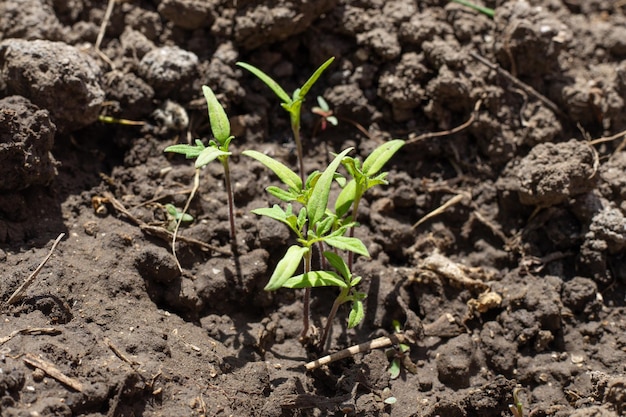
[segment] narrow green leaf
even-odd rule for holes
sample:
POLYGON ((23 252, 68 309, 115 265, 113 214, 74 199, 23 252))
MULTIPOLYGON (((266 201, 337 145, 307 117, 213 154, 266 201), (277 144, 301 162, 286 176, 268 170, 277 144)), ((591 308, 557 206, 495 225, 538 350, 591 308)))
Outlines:
POLYGON ((399 139, 395 139, 385 143, 374 150, 366 159, 363 163, 362 171, 367 177, 371 177, 379 172, 387 161, 404 145, 405 141, 399 139))
POLYGON ((343 258, 333 252, 329 251, 325 251, 323 254, 325 258, 329 261, 330 265, 336 269, 344 279, 346 281, 350 281, 351 273, 346 263, 343 258))
POLYGON ((369 253, 367 249, 360 239, 351 237, 343 236, 337 236, 333 237, 326 237, 323 241, 330 246, 337 248, 337 249, 350 251, 363 256, 370 257, 369 253))
POLYGON ((260 152, 252 150, 247 150, 242 152, 242 154, 255 159, 260 162, 277 175, 280 180, 290 188, 298 191, 302 191, 302 181, 299 175, 280 162, 260 152))
POLYGON ((203 149, 198 156, 195 163, 195 168, 200 168, 206 165, 220 156, 224 156, 232 154, 229 152, 225 152, 213 147, 208 147, 203 149))
POLYGON ((302 207, 298 213, 297 224, 299 230, 302 230, 306 222, 307 218, 306 212, 306 208, 302 207))
POLYGON ((213 135, 221 145, 230 137, 230 123, 223 107, 219 102, 212 90, 207 86, 203 84, 202 90, 206 100, 208 109, 208 114, 213 135))
POLYGON ((325 217, 319 222, 315 231, 318 236, 323 236, 327 234, 331 229, 336 218, 334 215, 328 215, 325 217))
POLYGON ((295 289, 328 286, 336 286, 342 288, 347 288, 347 285, 339 275, 333 272, 327 271, 313 271, 308 273, 295 276, 292 277, 283 284, 283 287, 295 289))
POLYGON ((286 223, 287 214, 281 207, 277 205, 272 205, 274 206, 270 208, 266 207, 250 210, 253 214, 265 216, 271 218, 280 222, 286 223))
POLYGON ((350 180, 343 188, 339 194, 335 203, 335 212, 338 217, 343 217, 349 210, 356 198, 356 183, 354 180, 350 180))
MULTIPOLYGON (((389 374, 391 379, 397 379, 400 374, 401 368, 399 360, 396 358, 394 359, 393 359, 388 369, 389 374)), ((387 401, 389 398, 384 400, 387 401)), ((395 397, 390 397, 390 398, 394 398, 395 397)))
POLYGON ((268 186, 266 189, 267 192, 277 198, 283 201, 288 202, 292 201, 297 199, 298 195, 292 192, 286 191, 278 187, 274 186, 268 186))
POLYGON ((334 175, 343 157, 354 148, 350 147, 336 156, 319 178, 315 184, 308 202, 307 205, 307 210, 309 218, 309 224, 313 227, 323 216, 327 208, 330 190, 334 175))
POLYGON ((319 78, 329 65, 333 62, 335 58, 331 57, 318 68, 304 84, 299 90, 297 95, 299 100, 303 100, 306 95, 310 89, 319 78))
POLYGON ((352 308, 349 314, 348 323, 348 328, 353 328, 359 324, 363 320, 364 316, 364 311, 363 302, 360 300, 355 300, 352 305, 352 308))
POLYGON ((164 152, 171 152, 185 155, 187 159, 193 159, 197 157, 205 148, 205 147, 200 141, 200 145, 193 146, 186 144, 178 144, 169 146, 165 148, 164 152))
POLYGON ((237 62, 236 65, 243 68, 247 70, 257 77, 271 89, 283 102, 288 103, 292 102, 291 98, 279 84, 261 70, 250 64, 242 62, 237 62))
POLYGON ((284 256, 278 264, 268 283, 264 289, 267 291, 272 291, 280 288, 292 277, 299 266, 304 256, 310 249, 296 245, 294 245, 289 248, 284 256))

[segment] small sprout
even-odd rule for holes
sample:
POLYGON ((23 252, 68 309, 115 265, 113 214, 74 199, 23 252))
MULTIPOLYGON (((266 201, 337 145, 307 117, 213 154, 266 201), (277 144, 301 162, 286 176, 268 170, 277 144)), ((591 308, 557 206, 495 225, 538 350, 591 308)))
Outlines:
POLYGON ((334 126, 338 126, 338 120, 336 116, 334 116, 333 111, 330 109, 328 104, 324 98, 318 95, 317 100, 319 106, 316 106, 311 109, 312 113, 316 114, 321 116, 321 129, 325 130, 328 122, 334 126))
POLYGON ((189 222, 193 221, 193 216, 178 210, 174 205, 170 204, 166 204, 165 207, 167 214, 168 222, 167 226, 167 230, 173 232, 175 229, 178 222, 189 222))
POLYGON ((115 118, 110 116, 100 115, 99 114, 98 121, 99 121, 103 123, 112 124, 117 124, 131 126, 141 126, 145 125, 145 122, 141 121, 137 121, 120 118, 115 118))
POLYGON ((515 417, 524 417, 524 412, 523 405, 519 397, 519 392, 523 389, 519 387, 517 387, 513 389, 513 398, 514 404, 509 404, 509 409, 513 415, 515 417))
MULTIPOLYGON (((416 373, 417 369, 410 359, 410 346, 401 342, 397 347, 386 350, 386 354, 390 361, 390 365, 388 369, 391 379, 395 379, 399 377, 403 367, 412 373, 416 373)), ((395 333, 401 333, 402 331, 400 323, 396 320, 392 321, 395 333)))
POLYGON ((493 9, 477 5, 468 1, 464 0, 452 0, 452 1, 470 8, 475 10, 486 15, 487 16, 493 19, 495 16, 495 10, 493 9))
POLYGON ((301 87, 294 90, 291 96, 274 80, 268 75, 261 70, 247 63, 239 62, 235 64, 249 71, 270 88, 281 101, 281 106, 289 113, 292 131, 296 145, 299 162, 300 177, 304 183, 305 176, 303 158, 303 149, 300 136, 301 116, 301 107, 306 95, 328 66, 334 61, 334 57, 331 57, 321 65, 317 69, 301 87))

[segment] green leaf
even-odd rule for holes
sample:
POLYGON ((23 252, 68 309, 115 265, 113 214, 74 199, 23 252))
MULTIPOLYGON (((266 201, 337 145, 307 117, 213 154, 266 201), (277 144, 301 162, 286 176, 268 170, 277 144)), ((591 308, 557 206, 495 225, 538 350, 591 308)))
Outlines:
POLYGON ((347 288, 347 285, 339 275, 333 272, 327 271, 313 271, 308 273, 295 276, 292 277, 283 284, 283 287, 295 289, 328 286, 335 286, 343 288, 347 288))
POLYGON ((304 84, 297 93, 298 99, 302 101, 310 89, 319 78, 329 65, 333 62, 335 58, 331 57, 318 68, 304 84))
POLYGON ((385 143, 374 150, 366 159, 363 163, 362 170, 367 177, 371 177, 379 172, 387 161, 404 145, 405 141, 399 139, 395 139, 385 143))
POLYGON ((279 262, 267 285, 263 288, 267 291, 272 291, 280 288, 292 277, 299 266, 304 256, 310 249, 296 245, 292 245, 287 251, 283 258, 279 262))
POLYGON ((354 148, 350 147, 336 156, 319 178, 315 184, 308 202, 307 205, 307 210, 309 218, 309 224, 313 227, 323 217, 327 207, 331 185, 336 171, 343 157, 354 148))
POLYGON ((302 207, 299 212, 298 215, 297 222, 297 226, 299 230, 302 230, 306 222, 307 218, 306 212, 306 208, 302 207))
POLYGON ((276 174, 281 181, 290 188, 300 192, 302 189, 302 181, 299 175, 280 162, 260 152, 252 150, 247 150, 242 152, 242 154, 255 159, 260 162, 276 174))
POLYGON ((288 202, 292 201, 297 199, 298 195, 292 192, 288 191, 286 191, 278 187, 274 186, 268 186, 266 189, 267 192, 277 198, 283 201, 288 202))
POLYGON ((352 237, 342 236, 332 236, 323 239, 324 242, 330 246, 337 248, 337 249, 350 251, 363 256, 370 257, 369 253, 367 249, 360 239, 352 237))
POLYGON ((207 86, 203 84, 202 90, 206 100, 208 109, 208 113, 213 136, 223 145, 230 136, 230 123, 228 118, 222 105, 220 104, 212 90, 207 86))
POLYGON ((195 163, 195 168, 200 168, 206 165, 217 158, 221 156, 231 155, 231 152, 225 152, 213 147, 208 147, 203 149, 198 156, 195 163))
POLYGON ((247 63, 241 62, 237 62, 236 65, 245 69, 250 72, 258 78, 270 88, 281 100, 286 103, 291 103, 292 101, 290 97, 280 85, 269 76, 259 69, 247 63))
POLYGON ((333 225, 336 218, 333 214, 333 216, 328 215, 322 219, 318 224, 316 229, 315 232, 318 236, 323 236, 327 234, 331 229, 333 225))
POLYGON ((193 159, 197 157, 205 148, 201 141, 196 141, 196 146, 185 144, 178 144, 169 146, 165 148, 164 152, 171 152, 185 155, 187 159, 193 159))
POLYGON ((339 194, 335 203, 335 212, 338 217, 343 217, 349 210, 356 198, 356 192, 357 186, 356 182, 352 179, 345 185, 339 194))
POLYGON ((266 207, 250 210, 254 214, 265 216, 281 222, 285 223, 288 215, 281 207, 275 204, 270 208, 266 207))
MULTIPOLYGON (((400 374, 401 368, 399 360, 396 358, 392 360, 388 370, 391 379, 396 379, 400 374)), ((394 397, 389 397, 392 398, 394 397)))
POLYGON ((333 252, 329 251, 325 251, 323 254, 328 261, 332 267, 336 269, 344 279, 344 281, 350 281, 351 273, 345 261, 340 256, 333 252))
POLYGON ((364 311, 363 302, 360 300, 355 300, 352 305, 352 308, 349 314, 348 323, 348 328, 353 328, 359 324, 363 320, 364 316, 364 311))

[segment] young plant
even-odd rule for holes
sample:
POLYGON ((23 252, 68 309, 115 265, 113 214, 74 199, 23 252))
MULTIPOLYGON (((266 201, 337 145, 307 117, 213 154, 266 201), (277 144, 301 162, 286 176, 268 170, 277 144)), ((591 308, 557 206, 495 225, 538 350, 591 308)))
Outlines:
POLYGON ((324 252, 324 257, 339 273, 322 270, 312 271, 312 256, 314 247, 326 245, 338 249, 369 256, 367 249, 359 239, 345 236, 348 229, 355 225, 350 222, 335 228, 337 218, 327 210, 331 186, 342 160, 353 148, 348 148, 336 156, 323 173, 313 172, 304 183, 297 174, 283 164, 264 154, 250 149, 242 153, 257 160, 273 171, 282 182, 287 186, 287 190, 276 187, 268 187, 267 191, 281 200, 289 203, 284 209, 277 205, 270 208, 261 208, 253 210, 254 214, 266 216, 287 225, 296 237, 297 244, 290 246, 284 256, 278 263, 264 290, 272 291, 283 287, 290 288, 304 288, 303 311, 303 328, 300 340, 305 340, 309 330, 310 310, 310 293, 312 287, 327 286, 336 286, 342 289, 337 306, 348 301, 354 301, 350 323, 353 327, 363 318, 362 300, 364 295, 351 290, 361 279, 357 277, 353 278, 341 258, 331 252, 324 252), (293 210, 292 201, 299 202, 302 206, 296 214, 293 210), (303 274, 295 275, 301 264, 304 264, 303 274))
MULTIPOLYGON (((335 203, 335 214, 340 218, 348 214, 348 221, 353 223, 357 222, 357 215, 359 206, 362 198, 366 191, 377 185, 387 184, 386 177, 388 172, 380 172, 383 167, 404 144, 405 140, 395 139, 381 145, 373 151, 365 160, 362 164, 358 158, 350 157, 347 156, 343 158, 342 163, 352 179, 346 184, 340 193, 335 203)), ((353 255, 349 253, 348 264, 350 270, 352 267, 353 255)), ((354 237, 354 226, 350 230, 350 237, 354 237)))
POLYGON ((307 93, 330 64, 334 61, 334 57, 331 57, 319 67, 301 87, 296 89, 291 96, 274 80, 264 72, 250 64, 238 61, 237 65, 247 70, 257 77, 271 89, 282 102, 281 106, 289 113, 292 131, 296 145, 299 163, 299 168, 300 178, 304 183, 305 177, 305 173, 303 159, 303 149, 300 135, 301 119, 301 107, 307 93))
POLYGON ((493 9, 481 6, 478 5, 466 0, 452 0, 452 1, 462 5, 470 8, 484 14, 492 19, 495 17, 495 10, 493 9))
MULTIPOLYGON (((234 137, 230 133, 230 123, 224 109, 209 86, 202 86, 202 90, 206 100, 208 109, 208 114, 212 132, 214 139, 209 140, 209 145, 205 146, 200 139, 195 139, 195 145, 181 144, 173 145, 166 148, 164 152, 171 152, 183 154, 189 159, 195 159, 195 167, 194 186, 183 211, 185 213, 198 188, 199 182, 199 171, 203 167, 216 159, 221 163, 224 169, 224 178, 228 201, 231 245, 236 251, 236 232, 234 218, 234 200, 230 177, 229 160, 230 155, 229 146, 234 137)), ((177 223, 172 242, 172 251, 180 270, 180 265, 176 257, 175 244, 176 235, 182 220, 182 216, 177 223)))
POLYGON ((167 230, 171 232, 175 230, 178 223, 181 222, 189 222, 193 221, 193 217, 188 214, 178 210, 178 208, 171 204, 165 204, 164 208, 165 207, 167 215, 167 230))
POLYGON ((323 97, 317 96, 318 106, 314 106, 311 110, 311 112, 321 117, 320 118, 313 131, 312 137, 315 137, 319 126, 323 132, 330 124, 337 127, 339 120, 344 121, 352 125, 367 137, 371 138, 369 133, 361 124, 354 120, 346 117, 342 117, 335 115, 333 111, 323 97))
MULTIPOLYGON (((417 367, 411 361, 409 356, 410 352, 410 345, 403 343, 399 343, 396 347, 386 350, 386 354, 390 361, 390 365, 388 369, 391 379, 395 379, 399 377, 402 367, 406 368, 410 373, 417 373, 417 367)), ((393 325, 395 333, 401 333, 402 331, 400 324, 397 320, 393 320, 393 325)))

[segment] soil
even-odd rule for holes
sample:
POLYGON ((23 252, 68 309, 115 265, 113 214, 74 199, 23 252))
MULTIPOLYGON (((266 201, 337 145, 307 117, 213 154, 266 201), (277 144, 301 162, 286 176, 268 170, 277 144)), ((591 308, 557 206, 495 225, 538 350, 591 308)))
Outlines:
MULTIPOLYGON (((0 301, 0 415, 5 416, 510 416, 514 392, 531 416, 614 416, 626 414, 626 149, 626 7, 623 1, 593 0, 478 1, 496 10, 494 19, 461 5, 438 0, 332 0, 255 2, 247 0, 148 0, 115 2, 106 21, 106 1, 4 0, 0 4, 0 301), (263 189, 277 181, 263 166, 240 154, 245 148, 262 151, 295 168, 297 163, 288 117, 268 88, 234 63, 241 60, 259 66, 292 92, 329 56, 337 57, 306 98, 302 126, 307 171, 324 168, 332 154, 351 146, 363 157, 389 138, 408 140, 388 165, 388 185, 371 189, 360 208, 357 234, 368 247, 372 259, 358 258, 353 271, 364 278, 359 288, 366 293, 364 322, 355 329, 346 329, 348 309, 339 309, 325 353, 301 344, 302 291, 262 291, 271 273, 293 239, 284 227, 249 212, 276 203, 263 189), (179 271, 170 249, 166 203, 183 208, 191 188, 194 165, 179 155, 165 155, 164 147, 198 138, 207 143, 211 133, 201 86, 213 87, 231 119, 233 135, 231 166, 236 208, 237 243, 231 250, 223 168, 214 162, 201 171, 200 187, 188 210, 195 220, 181 228, 177 251, 183 272, 179 271), (404 354, 398 345, 364 351, 308 372, 303 365, 323 355, 394 333, 394 320, 415 340, 404 354), (309 112, 317 95, 324 96, 341 122, 322 131, 318 117, 309 112), (18 302, 8 299, 52 252, 18 302), (143 126, 101 122, 99 116, 141 121, 143 126), (388 369, 394 357, 402 368, 394 379, 388 369)), ((337 290, 325 287, 312 292, 312 321, 317 330, 323 325, 337 290)))

